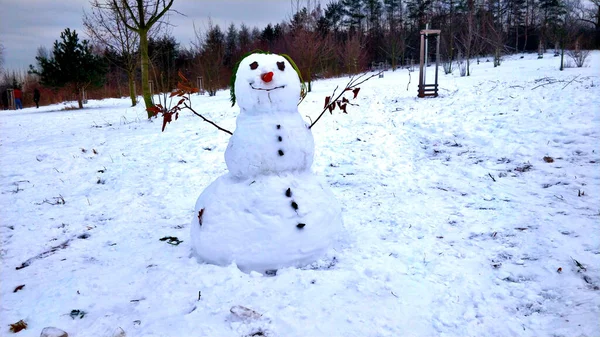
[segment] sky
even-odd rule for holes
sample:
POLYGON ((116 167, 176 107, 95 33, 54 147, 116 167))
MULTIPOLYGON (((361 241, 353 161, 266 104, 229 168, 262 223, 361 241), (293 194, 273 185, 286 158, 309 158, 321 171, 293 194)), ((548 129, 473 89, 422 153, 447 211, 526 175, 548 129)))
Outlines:
MULTIPOLYGON (((59 39, 61 32, 66 28, 76 29, 81 38, 88 38, 83 28, 82 21, 83 12, 91 9, 90 5, 88 0, 62 0, 58 1, 44 0, 0 0, 0 42, 4 47, 5 68, 9 70, 18 70, 27 69, 30 64, 35 64, 35 58, 38 47, 43 46, 51 50, 54 41, 59 39)), ((172 13, 169 20, 172 25, 171 32, 183 46, 188 46, 194 38, 194 28, 204 31, 208 25, 209 19, 224 30, 233 22, 238 28, 243 21, 248 27, 255 27, 263 28, 270 23, 278 23, 291 17, 292 9, 299 1, 285 0, 223 0, 217 1, 195 0, 175 0, 173 9, 184 15, 172 13)))

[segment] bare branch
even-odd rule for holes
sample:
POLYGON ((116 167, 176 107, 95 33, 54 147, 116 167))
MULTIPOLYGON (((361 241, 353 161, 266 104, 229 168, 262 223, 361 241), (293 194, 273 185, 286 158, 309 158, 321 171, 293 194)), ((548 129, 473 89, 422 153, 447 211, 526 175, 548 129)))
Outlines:
MULTIPOLYGON (((155 11, 151 17, 149 19, 146 26, 150 27, 156 23, 170 8, 172 5, 174 0, 170 0, 167 6, 165 6, 161 12, 157 15, 156 13, 158 10, 158 0, 156 3, 155 11)), ((163 0, 163 4, 164 6, 164 2, 163 0)))
POLYGON ((113 7, 115 8, 121 20, 126 26, 129 29, 135 32, 139 33, 139 30, 140 26, 136 18, 133 14, 129 5, 125 0, 120 1, 124 4, 126 10, 130 13, 130 16, 135 25, 135 27, 127 23, 128 21, 125 14, 118 5, 116 0, 112 0, 113 7))
POLYGON ((355 97, 358 92, 359 88, 357 86, 382 73, 382 70, 369 76, 365 78, 368 73, 364 73, 355 78, 356 77, 352 76, 349 81, 346 85, 344 89, 336 96, 335 95, 338 88, 337 86, 330 97, 336 97, 334 98, 327 101, 324 108, 315 121, 310 124, 309 129, 313 127, 321 118, 325 113, 328 110, 332 111, 336 105, 336 104, 340 105, 342 96, 348 91, 355 91, 355 97))
POLYGON ((229 134, 230 135, 232 135, 232 132, 219 126, 215 123, 210 120, 209 120, 199 113, 194 110, 191 106, 186 103, 184 103, 183 106, 188 109, 196 115, 203 119, 206 122, 214 126, 219 130, 229 134))

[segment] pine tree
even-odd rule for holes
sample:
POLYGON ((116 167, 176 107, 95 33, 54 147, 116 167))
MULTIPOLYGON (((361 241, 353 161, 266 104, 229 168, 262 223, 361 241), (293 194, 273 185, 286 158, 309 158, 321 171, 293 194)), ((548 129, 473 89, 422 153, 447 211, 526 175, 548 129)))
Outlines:
POLYGON ((381 47, 384 40, 382 23, 383 7, 380 0, 364 0, 364 10, 367 27, 367 34, 368 38, 367 43, 367 49, 371 60, 379 62, 385 59, 385 54, 381 47))
POLYGON ((403 15, 402 6, 402 0, 384 0, 384 8, 390 32, 394 33, 397 32, 402 24, 402 13, 403 15))
POLYGON ((363 12, 363 5, 362 0, 342 0, 341 3, 344 9, 344 13, 346 17, 344 22, 348 29, 353 33, 357 31, 362 31, 362 26, 365 15, 363 12))
POLYGON ((343 4, 339 1, 334 1, 327 4, 325 10, 323 20, 324 23, 323 26, 337 34, 341 27, 343 21, 344 15, 344 8, 343 4))
MULTIPOLYGON (((250 30, 244 23, 242 23, 239 31, 238 38, 238 44, 241 55, 242 54, 249 52, 252 48, 252 42, 253 42, 250 30)), ((237 59, 236 61, 233 62, 237 62, 237 59)))
POLYGON ((223 66, 225 55, 225 36, 218 25, 210 25, 206 33, 204 45, 201 54, 201 61, 203 77, 206 89, 210 96, 214 96, 223 83, 222 82, 221 71, 223 66))
POLYGON ((178 80, 177 72, 176 61, 179 56, 180 49, 179 44, 173 36, 166 35, 156 38, 151 37, 148 42, 148 54, 151 61, 151 65, 152 79, 155 81, 158 92, 170 92, 173 87, 175 87, 178 80))
POLYGON ((225 38, 225 45, 224 66, 229 68, 233 68, 235 61, 238 57, 238 32, 234 24, 231 23, 227 31, 225 38))
POLYGON ((558 30, 563 24, 563 17, 566 12, 564 4, 562 0, 540 0, 539 4, 542 15, 542 32, 546 41, 553 38, 557 38, 558 30))
POLYGON ((427 22, 429 22, 430 16, 431 16, 432 0, 408 0, 407 3, 408 18, 413 20, 414 25, 416 29, 424 29, 427 22))
POLYGON ((69 87, 77 96, 79 109, 83 108, 83 91, 89 87, 100 87, 104 82, 107 69, 104 59, 98 56, 93 54, 87 40, 80 42, 76 31, 68 28, 61 33, 61 41, 55 41, 51 57, 38 56, 36 59, 40 68, 36 69, 33 65, 30 65, 30 72, 39 75, 41 84, 53 88, 58 88, 69 87))
POLYGON ((527 6, 526 0, 507 0, 507 4, 509 12, 509 16, 512 22, 512 27, 514 31, 515 45, 515 52, 519 52, 519 27, 524 24, 526 11, 526 4, 527 6))

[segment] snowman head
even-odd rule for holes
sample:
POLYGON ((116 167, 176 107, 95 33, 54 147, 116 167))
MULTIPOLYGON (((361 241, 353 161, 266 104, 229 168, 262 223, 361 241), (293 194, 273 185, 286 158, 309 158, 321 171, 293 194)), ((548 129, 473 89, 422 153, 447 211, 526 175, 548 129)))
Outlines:
POLYGON ((234 70, 234 75, 232 79, 231 100, 233 104, 237 102, 242 112, 251 112, 281 111, 297 111, 297 105, 303 94, 303 86, 299 72, 291 59, 285 55, 262 53, 252 53, 242 59, 234 70))

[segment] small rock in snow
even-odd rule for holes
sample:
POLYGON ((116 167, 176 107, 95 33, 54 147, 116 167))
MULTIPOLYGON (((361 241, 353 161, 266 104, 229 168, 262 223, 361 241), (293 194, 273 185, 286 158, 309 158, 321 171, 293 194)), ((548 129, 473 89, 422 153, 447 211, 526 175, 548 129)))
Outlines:
POLYGON ((47 327, 42 330, 40 337, 68 337, 68 333, 60 329, 53 327, 47 327))

